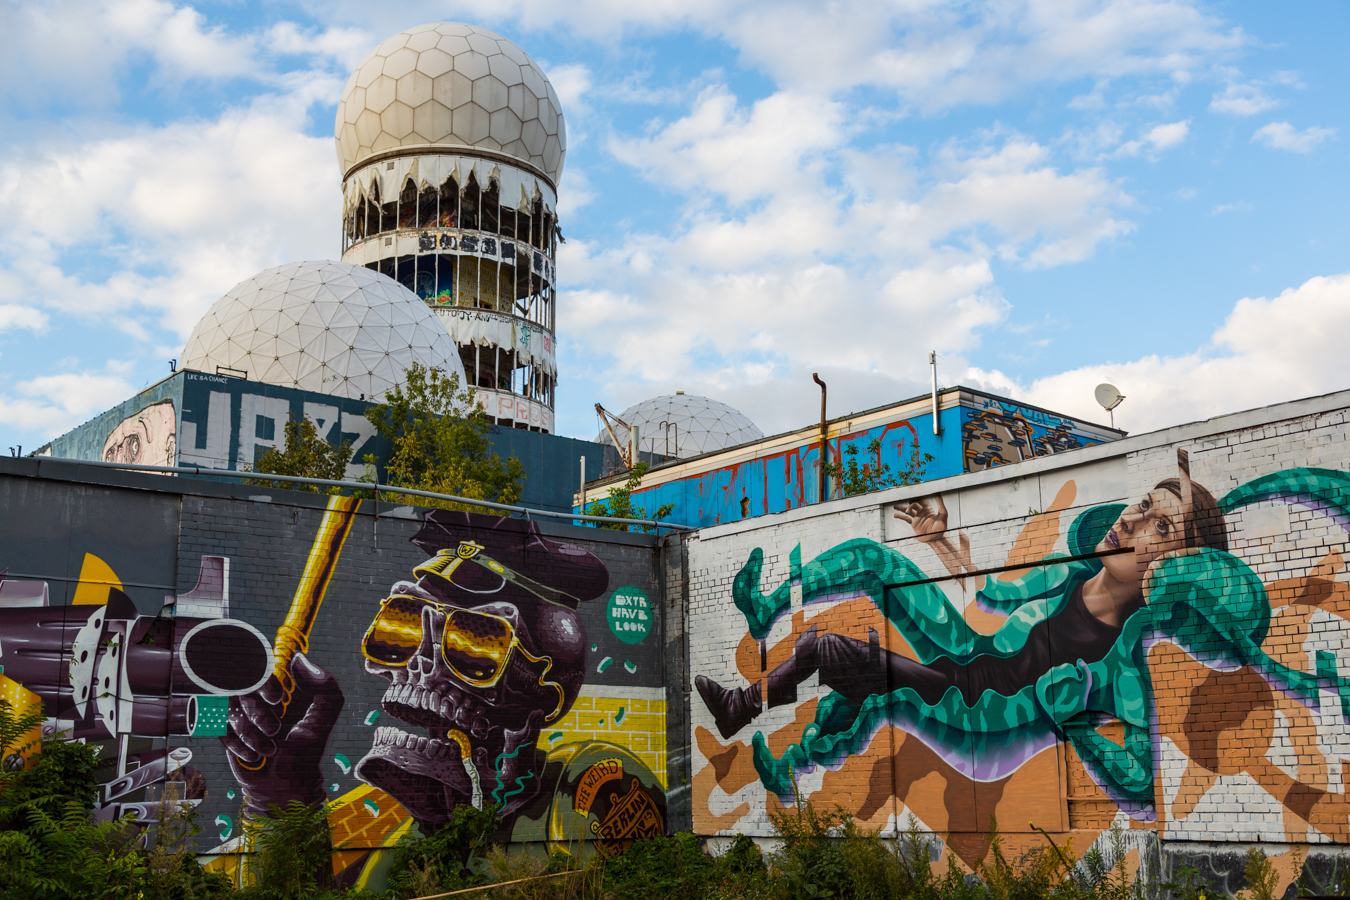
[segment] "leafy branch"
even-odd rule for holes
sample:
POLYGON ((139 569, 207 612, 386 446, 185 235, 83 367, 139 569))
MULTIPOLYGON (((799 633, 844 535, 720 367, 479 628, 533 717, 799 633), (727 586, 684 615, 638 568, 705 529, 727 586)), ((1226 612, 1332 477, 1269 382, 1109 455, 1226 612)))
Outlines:
POLYGON ((889 464, 880 462, 881 438, 874 438, 866 447, 866 453, 873 461, 859 464, 857 443, 849 443, 842 452, 848 458, 842 463, 827 463, 824 467, 826 477, 839 480, 846 497, 892 487, 914 484, 923 481, 926 466, 936 458, 930 453, 922 453, 916 443, 904 461, 904 466, 894 471, 889 464))
MULTIPOLYGON (((669 503, 658 507, 654 514, 648 517, 646 507, 633 505, 631 494, 640 488, 643 477, 650 467, 648 462, 640 462, 630 472, 629 476, 624 483, 610 487, 608 491, 608 499, 594 501, 585 508, 584 513, 592 516, 612 518, 660 520, 670 515, 674 508, 674 503, 669 503)), ((630 530, 630 525, 614 523, 598 526, 605 529, 625 531, 630 530)), ((653 526, 639 526, 645 532, 653 531, 653 526)))

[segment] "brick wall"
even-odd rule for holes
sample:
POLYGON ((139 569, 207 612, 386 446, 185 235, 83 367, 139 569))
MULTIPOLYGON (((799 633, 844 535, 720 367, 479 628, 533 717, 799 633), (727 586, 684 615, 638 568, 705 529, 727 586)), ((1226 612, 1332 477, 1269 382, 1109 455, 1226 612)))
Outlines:
POLYGON ((9 514, 0 531, 0 648, 50 633, 52 666, 25 666, 6 655, 0 690, 45 705, 49 732, 66 731, 101 748, 106 784, 99 815, 152 814, 160 796, 187 796, 205 829, 198 846, 223 870, 238 874, 243 820, 270 803, 334 801, 335 870, 347 883, 379 887, 382 852, 411 828, 446 817, 457 803, 498 803, 504 811, 501 839, 582 847, 623 796, 602 790, 579 806, 574 791, 595 765, 618 767, 623 795, 635 785, 664 829, 668 780, 664 553, 681 554, 678 540, 586 528, 410 508, 334 507, 326 496, 91 469, 71 462, 6 460, 0 466, 0 495, 9 514), (302 588, 325 572, 330 575, 298 661, 285 670, 296 685, 287 706, 269 677, 302 588), (611 628, 615 593, 624 611, 640 611, 640 630, 611 628), (95 688, 92 700, 78 708, 67 685, 86 680, 95 688), (324 546, 319 536, 338 525, 346 540, 324 546), (128 655, 122 668, 107 659, 113 647, 128 655), (94 659, 85 672, 76 659, 92 647, 94 659), (199 635, 225 636, 209 646, 199 635))
POLYGON ((991 815, 1014 845, 1041 840, 1031 826, 1070 837, 1084 851, 1114 823, 1211 861, 1224 855, 1206 847, 1253 841, 1283 846, 1350 841, 1342 758, 1349 753, 1350 667, 1348 540, 1346 395, 1334 395, 1204 422, 1022 464, 703 530, 688 546, 693 825, 698 833, 772 835, 771 815, 796 791, 828 809, 839 803, 866 824, 894 835, 910 818, 947 837, 946 849, 967 867, 983 856, 991 815), (761 707, 724 737, 714 713, 736 705, 699 696, 699 675, 761 707), (924 534, 910 504, 921 501, 935 513, 939 496, 946 511, 946 531, 924 534), (1234 505, 1219 518, 1203 518, 1197 486, 1234 505), (1157 535, 1161 506, 1150 518, 1137 504, 1147 498, 1170 509, 1171 545, 1157 535), (1205 521, 1220 524, 1228 549, 1204 548, 1205 521), (1097 549, 1107 530, 1120 533, 1125 552, 1097 549), (755 616, 742 609, 777 611, 759 640, 755 616), (1116 507, 1139 527, 1156 529, 1148 550, 1116 507), (794 699, 773 690, 787 674, 798 681, 794 699), (1091 620, 1072 620, 1075 587, 1091 620), (1180 474, 1179 449, 1188 456, 1190 488, 1180 474))

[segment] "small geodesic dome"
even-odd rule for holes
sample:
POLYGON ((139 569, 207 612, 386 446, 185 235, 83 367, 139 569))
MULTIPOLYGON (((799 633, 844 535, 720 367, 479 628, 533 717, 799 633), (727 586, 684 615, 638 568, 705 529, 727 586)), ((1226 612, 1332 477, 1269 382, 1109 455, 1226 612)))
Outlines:
POLYGON ((214 304, 192 330, 182 357, 182 367, 212 374, 237 374, 259 382, 355 399, 379 400, 388 389, 403 382, 403 372, 415 362, 459 376, 461 386, 467 382, 455 342, 431 309, 413 293, 393 279, 361 266, 331 261, 309 261, 276 266, 243 281, 214 304))
MULTIPOLYGON (((687 458, 761 439, 764 433, 742 413, 722 402, 706 397, 682 394, 655 397, 625 409, 618 417, 630 425, 638 427, 640 450, 681 458, 687 458)), ((602 443, 614 443, 606 430, 602 430, 595 440, 602 443)), ((628 439, 627 432, 621 428, 617 436, 622 442, 628 439)))

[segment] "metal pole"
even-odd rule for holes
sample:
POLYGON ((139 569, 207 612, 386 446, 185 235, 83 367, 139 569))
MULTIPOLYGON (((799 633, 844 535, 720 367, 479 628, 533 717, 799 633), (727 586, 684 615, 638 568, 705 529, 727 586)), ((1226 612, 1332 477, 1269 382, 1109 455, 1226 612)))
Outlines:
POLYGON ((586 509, 586 459, 583 454, 580 458, 580 512, 584 514, 586 509))
POLYGON ((603 517, 576 514, 571 512, 558 512, 377 483, 322 479, 246 471, 217 469, 195 466, 157 466, 52 457, 43 457, 38 462, 39 472, 44 466, 65 464, 171 475, 194 475, 215 478, 232 478, 273 481, 288 484, 305 484, 424 497, 534 516, 563 519, 578 519, 608 524, 625 524, 644 525, 683 531, 697 531, 695 527, 654 520, 603 517))
POLYGON ((813 380, 821 387, 821 399, 820 432, 821 445, 819 461, 819 502, 825 502, 828 497, 827 471, 826 470, 828 451, 827 407, 827 387, 825 382, 821 380, 817 373, 813 373, 813 380))
POLYGON ((936 351, 930 351, 931 387, 932 424, 934 435, 941 435, 939 420, 939 402, 937 382, 936 359, 936 351))

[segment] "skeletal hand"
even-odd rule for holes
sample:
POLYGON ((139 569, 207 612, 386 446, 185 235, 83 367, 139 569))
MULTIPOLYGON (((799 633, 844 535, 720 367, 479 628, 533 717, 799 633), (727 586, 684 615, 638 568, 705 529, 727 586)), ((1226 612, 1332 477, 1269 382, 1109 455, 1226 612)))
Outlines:
POLYGON ((290 669, 295 686, 289 704, 284 704, 284 691, 275 674, 252 694, 230 698, 226 735, 221 738, 232 771, 247 797, 246 813, 253 816, 266 814, 270 805, 282 806, 294 799, 310 805, 325 799, 321 763, 326 746, 345 701, 337 681, 330 673, 310 662, 302 652, 293 657, 290 669))

